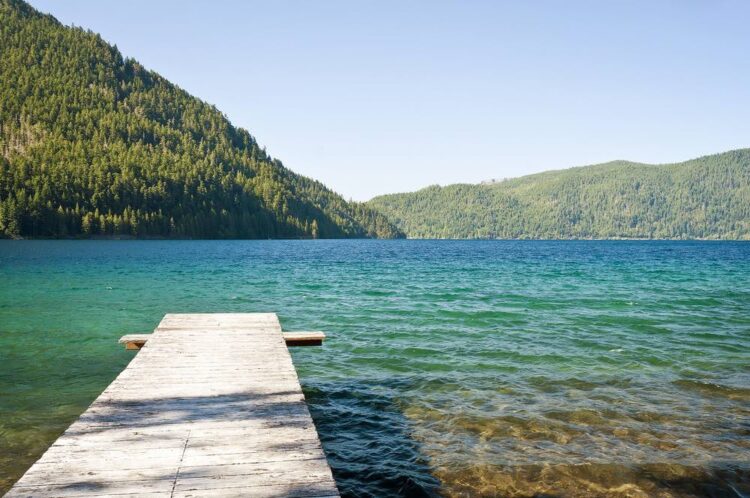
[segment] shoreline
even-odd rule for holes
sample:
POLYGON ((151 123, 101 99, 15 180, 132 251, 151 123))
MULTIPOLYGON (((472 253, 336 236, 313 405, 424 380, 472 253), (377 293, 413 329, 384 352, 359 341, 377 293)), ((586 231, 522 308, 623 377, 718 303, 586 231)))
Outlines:
POLYGON ((587 241, 598 242, 610 241, 655 242, 750 242, 750 237, 746 238, 653 238, 619 237, 591 238, 466 238, 421 238, 417 237, 391 238, 354 237, 338 238, 305 237, 285 238, 185 238, 161 236, 149 236, 141 237, 129 235, 101 235, 103 236, 80 237, 50 237, 0 236, 0 240, 13 240, 17 241, 28 240, 58 240, 62 241, 79 240, 91 240, 105 241, 118 240, 122 241, 129 240, 155 240, 166 241, 170 240, 179 241, 207 241, 276 240, 282 241, 315 240, 375 240, 384 241, 388 240, 435 241, 497 241, 502 242, 506 241, 521 242, 564 242, 587 241))

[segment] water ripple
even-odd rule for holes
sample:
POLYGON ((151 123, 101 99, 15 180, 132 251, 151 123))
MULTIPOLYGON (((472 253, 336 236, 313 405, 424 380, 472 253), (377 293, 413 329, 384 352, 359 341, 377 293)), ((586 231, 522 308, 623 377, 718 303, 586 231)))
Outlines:
POLYGON ((303 348, 292 351, 305 393, 339 487, 345 496, 750 496, 750 243, 638 242, 266 241, 121 241, 1 241, 0 250, 0 492, 8 486, 123 368, 130 356, 114 344, 120 334, 152 330, 165 312, 212 311, 277 311, 286 330, 324 329, 329 337, 324 348, 303 348))

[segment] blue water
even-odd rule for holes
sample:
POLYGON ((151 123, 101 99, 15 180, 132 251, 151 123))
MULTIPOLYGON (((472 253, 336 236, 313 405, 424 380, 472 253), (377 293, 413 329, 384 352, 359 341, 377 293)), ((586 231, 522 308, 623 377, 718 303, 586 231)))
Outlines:
POLYGON ((293 349, 294 362, 340 490, 348 496, 750 496, 750 243, 708 242, 361 241, 0 241, 0 492, 8 487, 85 408, 133 357, 115 343, 120 334, 151 331, 166 312, 278 312, 285 330, 325 330, 328 336, 325 347, 293 349))

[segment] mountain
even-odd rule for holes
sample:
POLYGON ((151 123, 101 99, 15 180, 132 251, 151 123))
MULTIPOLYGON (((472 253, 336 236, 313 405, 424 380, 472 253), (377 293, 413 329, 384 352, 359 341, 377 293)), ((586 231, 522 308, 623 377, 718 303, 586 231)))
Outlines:
POLYGON ((742 149, 674 164, 651 165, 622 161, 541 173, 507 180, 476 185, 462 184, 428 187, 416 192, 378 196, 367 204, 381 211, 411 238, 508 238, 512 239, 603 238, 732 239, 750 239, 750 149, 742 149))
POLYGON ((43 15, 21 0, 0 0, 0 234, 11 236, 52 237, 109 235, 207 238, 360 237, 396 237, 403 235, 382 215, 361 203, 348 202, 317 181, 295 174, 267 154, 247 131, 234 127, 222 113, 122 54, 91 31, 63 26, 51 16, 43 15))

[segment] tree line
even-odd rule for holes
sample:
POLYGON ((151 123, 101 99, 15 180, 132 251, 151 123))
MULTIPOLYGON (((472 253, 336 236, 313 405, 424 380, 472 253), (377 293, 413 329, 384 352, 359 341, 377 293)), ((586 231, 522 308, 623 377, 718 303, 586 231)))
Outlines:
POLYGON ((583 239, 600 238, 689 239, 750 239, 750 149, 742 149, 675 164, 649 165, 623 161, 542 173, 489 184, 433 186, 411 193, 375 197, 368 204, 386 214, 408 237, 421 238, 583 239))
POLYGON ((349 202, 316 181, 291 172, 280 161, 269 156, 247 131, 233 126, 221 112, 122 54, 91 31, 63 26, 51 16, 41 14, 20 0, 0 0, 0 235, 40 237, 111 236, 206 238, 394 237, 403 235, 386 217, 362 203, 349 202))

